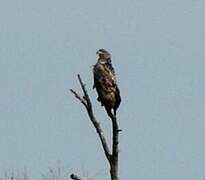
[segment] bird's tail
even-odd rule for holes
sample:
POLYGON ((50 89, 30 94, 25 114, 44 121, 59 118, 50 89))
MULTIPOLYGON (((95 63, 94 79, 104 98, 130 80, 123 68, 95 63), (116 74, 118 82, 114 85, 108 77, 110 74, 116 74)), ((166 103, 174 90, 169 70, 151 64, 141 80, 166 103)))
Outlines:
POLYGON ((112 109, 106 108, 105 108, 108 115, 112 120, 115 116, 116 118, 116 111, 115 109, 113 114, 111 110, 112 109))

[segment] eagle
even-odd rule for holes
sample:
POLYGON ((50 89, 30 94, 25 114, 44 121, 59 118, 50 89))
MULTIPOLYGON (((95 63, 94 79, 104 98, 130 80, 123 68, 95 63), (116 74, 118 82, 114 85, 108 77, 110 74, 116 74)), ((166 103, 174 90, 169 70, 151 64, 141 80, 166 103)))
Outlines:
POLYGON ((104 106, 107 113, 109 117, 113 118, 115 116, 116 118, 116 112, 121 102, 120 90, 119 90, 114 69, 111 63, 111 56, 109 52, 107 50, 103 49, 99 49, 96 53, 99 57, 96 64, 93 66, 93 70, 94 82, 93 88, 97 88, 96 89, 98 96, 97 100, 100 102, 102 106, 104 106))

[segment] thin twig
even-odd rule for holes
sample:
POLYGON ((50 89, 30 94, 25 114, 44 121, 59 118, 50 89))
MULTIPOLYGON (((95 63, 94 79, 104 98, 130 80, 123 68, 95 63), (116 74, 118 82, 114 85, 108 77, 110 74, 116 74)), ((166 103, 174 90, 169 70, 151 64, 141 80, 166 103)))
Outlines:
POLYGON ((82 89, 84 94, 84 97, 82 97, 86 100, 87 104, 87 108, 89 108, 93 113, 92 106, 89 96, 85 87, 85 85, 82 80, 79 74, 77 76, 82 89))
POLYGON ((75 97, 79 100, 80 100, 81 103, 85 106, 87 106, 86 101, 80 97, 77 93, 78 92, 76 92, 72 89, 69 90, 75 95, 75 97))

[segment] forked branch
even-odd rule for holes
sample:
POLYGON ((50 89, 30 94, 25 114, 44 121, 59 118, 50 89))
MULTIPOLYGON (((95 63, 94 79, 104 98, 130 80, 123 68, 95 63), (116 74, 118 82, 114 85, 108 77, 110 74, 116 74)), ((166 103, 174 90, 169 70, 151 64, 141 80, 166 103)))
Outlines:
POLYGON ((99 122, 97 120, 94 115, 91 101, 90 100, 89 96, 85 87, 85 84, 83 83, 81 78, 79 74, 78 75, 78 79, 84 94, 83 98, 82 96, 81 98, 74 90, 70 89, 70 90, 80 102, 84 105, 86 109, 90 119, 97 132, 98 135, 101 141, 101 143, 103 147, 104 152, 109 162, 111 159, 111 155, 110 150, 108 146, 108 144, 104 135, 104 133, 99 122))
MULTIPOLYGON (((84 84, 79 74, 78 75, 78 80, 80 84, 81 88, 83 92, 83 97, 81 97, 78 93, 71 89, 70 90, 79 101, 83 104, 87 111, 89 118, 93 125, 100 139, 104 152, 105 155, 110 165, 110 172, 111 180, 118 180, 118 155, 119 151, 118 147, 119 143, 119 134, 120 130, 119 130, 117 121, 116 116, 114 116, 111 118, 112 122, 112 137, 113 135, 112 142, 112 152, 111 152, 106 139, 104 135, 104 133, 99 122, 97 120, 94 115, 91 101, 84 84)), ((77 177, 75 180, 85 180, 83 179, 76 179, 79 177, 77 176, 73 176, 70 178, 74 179, 73 178, 77 177)))

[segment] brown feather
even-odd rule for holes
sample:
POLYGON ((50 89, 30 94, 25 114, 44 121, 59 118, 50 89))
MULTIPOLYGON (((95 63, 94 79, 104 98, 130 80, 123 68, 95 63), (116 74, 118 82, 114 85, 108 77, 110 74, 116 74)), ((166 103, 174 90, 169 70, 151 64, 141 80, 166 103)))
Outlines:
POLYGON ((95 64, 93 68, 94 80, 94 84, 93 88, 96 88, 96 90, 98 94, 98 101, 100 101, 102 106, 104 106, 110 117, 112 115, 111 110, 112 109, 114 110, 114 114, 116 114, 116 111, 120 104, 121 100, 119 88, 118 88, 116 79, 115 75, 114 70, 111 64, 111 59, 107 59, 101 57, 108 57, 110 58, 110 54, 109 56, 107 55, 101 54, 100 58, 99 58, 97 63, 95 64))

